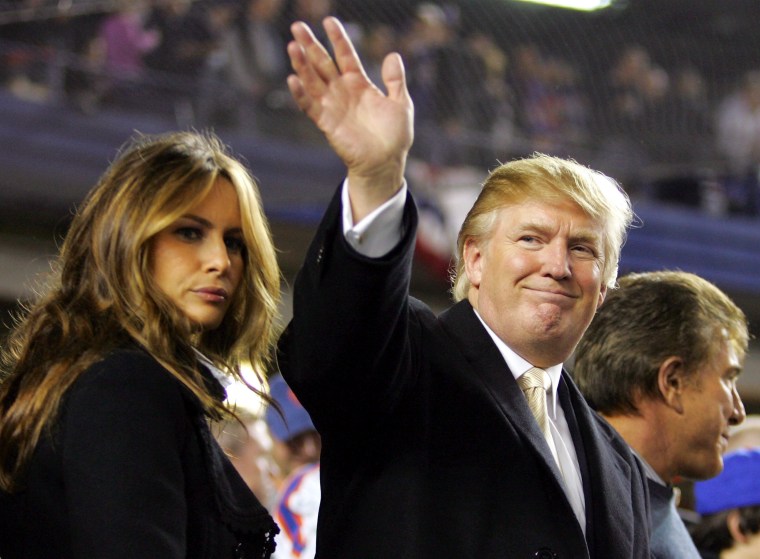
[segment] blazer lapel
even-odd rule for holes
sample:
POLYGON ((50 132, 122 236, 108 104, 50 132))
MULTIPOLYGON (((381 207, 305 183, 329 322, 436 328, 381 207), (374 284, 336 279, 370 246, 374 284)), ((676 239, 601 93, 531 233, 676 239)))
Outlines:
POLYGON ((525 439, 535 452, 541 456, 543 463, 556 481, 559 491, 564 495, 562 475, 520 388, 500 352, 478 318, 469 302, 463 300, 441 315, 440 320, 447 333, 454 339, 471 367, 475 376, 489 394, 508 422, 525 439))

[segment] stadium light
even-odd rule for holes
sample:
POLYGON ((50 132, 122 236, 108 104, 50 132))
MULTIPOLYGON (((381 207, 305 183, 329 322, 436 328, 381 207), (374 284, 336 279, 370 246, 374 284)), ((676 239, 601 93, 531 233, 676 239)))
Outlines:
POLYGON ((532 3, 582 11, 593 11, 606 8, 612 4, 614 0, 516 0, 514 1, 528 2, 532 3))

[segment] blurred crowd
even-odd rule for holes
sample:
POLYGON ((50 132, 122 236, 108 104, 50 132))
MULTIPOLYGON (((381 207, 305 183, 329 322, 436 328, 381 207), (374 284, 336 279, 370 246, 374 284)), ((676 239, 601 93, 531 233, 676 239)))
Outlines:
MULTIPOLYGON (((736 76, 736 85, 716 91, 697 67, 686 62, 680 67, 664 68, 642 44, 621 44, 610 66, 592 76, 570 53, 546 52, 539 43, 526 41, 505 45, 485 29, 467 29, 455 4, 421 3, 408 10, 385 9, 385 16, 369 22, 341 14, 372 78, 380 85, 380 65, 385 54, 396 49, 404 57, 416 110, 416 136, 413 155, 435 167, 482 166, 535 151, 574 157, 614 175, 633 191, 639 189, 661 199, 705 207, 711 213, 759 214, 758 167, 760 160, 760 71, 750 68, 736 76)), ((22 97, 66 103, 93 115, 106 106, 154 111, 170 116, 178 126, 234 127, 306 141, 314 136, 303 127, 284 84, 288 69, 285 46, 289 37, 289 23, 300 18, 318 28, 323 16, 337 12, 336 0, 150 0, 72 1, 65 4, 48 0, 7 0, 0 2, 0 82, 22 97)))

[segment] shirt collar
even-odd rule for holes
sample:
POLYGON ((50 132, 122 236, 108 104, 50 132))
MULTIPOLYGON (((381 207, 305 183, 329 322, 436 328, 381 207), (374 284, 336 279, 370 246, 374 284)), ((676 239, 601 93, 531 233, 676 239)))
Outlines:
POLYGON ((211 360, 195 348, 193 348, 200 363, 205 366, 221 385, 225 389, 229 387, 233 383, 233 379, 213 364, 211 360))
MULTIPOLYGON (((497 346, 514 378, 517 379, 534 366, 520 356, 499 338, 495 333, 485 322, 473 306, 473 310, 480 321, 497 346)), ((549 375, 551 380, 551 387, 548 392, 549 398, 548 397, 549 407, 548 412, 553 419, 556 419, 557 396, 563 363, 559 363, 545 369, 549 375)))
POLYGON ((629 446, 631 451, 640 461, 644 469, 647 478, 652 481, 665 487, 668 487, 668 485, 656 472, 648 463, 633 447, 629 446))

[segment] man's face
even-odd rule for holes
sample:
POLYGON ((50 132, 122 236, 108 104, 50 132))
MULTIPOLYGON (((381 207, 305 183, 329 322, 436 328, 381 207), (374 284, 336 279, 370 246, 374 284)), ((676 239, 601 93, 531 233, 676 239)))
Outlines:
POLYGON ((604 298, 606 287, 602 283, 604 229, 601 224, 590 217, 576 204, 569 200, 547 202, 526 200, 500 209, 490 238, 466 243, 464 254, 466 270, 471 284, 469 299, 489 327, 512 349, 533 365, 547 367, 562 362, 570 355, 604 298))
POLYGON ((722 454, 726 451, 729 435, 729 426, 741 423, 746 417, 743 404, 736 388, 736 382, 741 370, 741 362, 731 344, 723 337, 715 341, 721 345, 715 357, 696 371, 692 382, 688 382, 684 387, 683 406, 684 412, 681 417, 683 429, 676 443, 681 452, 674 457, 679 463, 674 472, 690 479, 705 479, 713 477, 723 470, 722 454))

